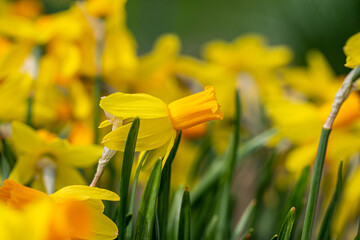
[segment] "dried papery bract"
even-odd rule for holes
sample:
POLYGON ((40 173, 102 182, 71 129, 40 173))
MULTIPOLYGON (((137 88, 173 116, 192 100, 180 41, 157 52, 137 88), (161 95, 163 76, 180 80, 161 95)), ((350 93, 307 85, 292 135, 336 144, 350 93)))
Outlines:
MULTIPOLYGON (((110 149, 105 146, 104 147, 103 152, 101 158, 99 159, 97 169, 94 177, 90 185, 90 186, 95 187, 96 187, 104 171, 106 166, 111 159, 116 153, 118 151, 110 149)), ((105 113, 106 117, 107 115, 108 120, 112 125, 112 130, 114 130, 118 128, 118 127, 122 125, 123 121, 121 118, 118 118, 106 112, 105 113)))

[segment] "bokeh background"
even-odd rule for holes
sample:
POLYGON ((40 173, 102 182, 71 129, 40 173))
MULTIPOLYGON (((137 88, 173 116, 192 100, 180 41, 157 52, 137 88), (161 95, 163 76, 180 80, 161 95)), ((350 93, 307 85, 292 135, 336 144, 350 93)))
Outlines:
MULTIPOLYGON (((206 1, 174 0, 169 1, 161 0, 129 0, 126 6, 127 10, 127 23, 137 42, 139 54, 148 52, 157 38, 164 33, 176 33, 182 41, 182 53, 201 57, 201 50, 203 45, 210 40, 219 39, 230 41, 242 34, 249 33, 260 33, 266 37, 271 45, 283 44, 291 47, 294 52, 293 65, 304 65, 306 52, 310 49, 318 49, 324 54, 337 74, 346 74, 349 70, 344 67, 345 57, 342 49, 347 39, 352 35, 360 31, 360 1, 354 0, 313 0, 229 0, 225 1, 211 0, 206 1)), ((74 2, 67 0, 62 1, 50 0, 43 0, 46 13, 53 13, 67 8, 74 2)))

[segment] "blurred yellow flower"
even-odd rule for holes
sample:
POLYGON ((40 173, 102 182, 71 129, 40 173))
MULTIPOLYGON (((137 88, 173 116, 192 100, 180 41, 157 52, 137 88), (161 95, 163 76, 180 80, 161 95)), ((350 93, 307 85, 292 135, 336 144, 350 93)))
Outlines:
POLYGON ((41 131, 40 134, 24 124, 19 122, 12 122, 12 134, 10 138, 15 150, 17 157, 17 161, 11 173, 9 178, 14 180, 22 184, 27 184, 32 180, 32 186, 39 189, 45 189, 50 193, 54 190, 60 189, 61 187, 73 184, 87 184, 76 168, 79 167, 88 167, 95 163, 100 157, 102 152, 102 148, 96 145, 80 146, 71 145, 65 140, 47 136, 52 136, 41 131), (50 177, 49 182, 43 182, 44 178, 50 177), (44 135, 47 139, 41 139, 44 135))
POLYGON ((344 51, 347 57, 345 66, 350 68, 354 68, 360 65, 360 33, 357 33, 349 38, 346 43, 344 47, 344 51))
MULTIPOLYGON (((116 117, 122 121, 127 122, 136 117, 140 117, 140 127, 137 140, 136 151, 154 150, 155 152, 148 154, 156 158, 165 156, 165 160, 175 140, 176 130, 182 130, 215 119, 222 119, 223 115, 220 111, 213 87, 206 87, 204 91, 177 100, 167 105, 159 99, 147 94, 126 94, 118 92, 103 98, 100 102, 100 106, 109 114, 116 117)), ((103 138, 103 144, 108 148, 119 151, 124 151, 127 136, 131 124, 126 124, 114 130, 108 134, 103 138)))
MULTIPOLYGON (((321 128, 331 110, 332 103, 337 90, 340 88, 342 82, 332 71, 325 59, 319 52, 311 51, 308 56, 309 68, 291 68, 283 71, 283 78, 288 85, 287 92, 282 89, 278 89, 278 93, 276 98, 269 98, 265 100, 266 109, 274 124, 278 128, 280 136, 288 139, 294 144, 294 148, 290 151, 285 164, 286 168, 291 172, 298 172, 304 167, 312 163, 315 158, 317 146, 321 128)), ((359 150, 357 146, 360 142, 355 136, 360 132, 360 99, 357 93, 352 93, 342 106, 334 122, 332 134, 330 137, 326 163, 335 169, 337 169, 339 159, 347 158, 359 150), (344 139, 354 139, 351 144, 344 139)))
POLYGON ((119 197, 114 193, 108 190, 85 186, 79 186, 75 185, 66 187, 51 195, 47 195, 37 190, 26 187, 11 180, 6 180, 0 188, 0 210, 8 217, 4 221, 0 220, 0 235, 6 240, 23 239, 25 234, 29 240, 72 239, 114 239, 117 235, 117 228, 115 224, 103 214, 104 206, 101 200, 118 201, 119 197), (20 227, 23 231, 17 231, 20 227))
POLYGON ((0 121, 4 121, 19 120, 24 121, 26 117, 27 105, 27 101, 29 97, 30 90, 32 82, 32 79, 26 74, 20 73, 15 71, 0 80, 0 101, 2 104, 0 108, 0 121), (11 101, 8 100, 11 99, 11 101))
POLYGON ((292 53, 287 47, 281 46, 272 47, 266 46, 265 39, 260 35, 250 34, 245 36, 237 38, 232 43, 228 43, 221 41, 214 41, 207 44, 204 54, 206 59, 211 62, 215 62, 233 71, 238 72, 246 70, 249 71, 256 71, 260 70, 273 69, 286 64, 292 59, 292 53))

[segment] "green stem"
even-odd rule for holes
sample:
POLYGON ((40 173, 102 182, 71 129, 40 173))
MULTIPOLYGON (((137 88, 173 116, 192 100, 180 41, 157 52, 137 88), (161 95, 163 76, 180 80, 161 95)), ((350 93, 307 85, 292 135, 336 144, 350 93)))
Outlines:
POLYGON ((310 240, 311 238, 312 230, 318 197, 319 193, 321 178, 325 157, 328 140, 331 130, 323 128, 321 134, 319 145, 316 157, 313 171, 313 175, 311 183, 305 217, 303 229, 301 240, 310 240))
POLYGON ((100 74, 95 77, 94 94, 94 120, 93 124, 94 134, 94 143, 97 144, 99 140, 99 133, 100 115, 100 109, 99 104, 102 90, 102 86, 101 82, 102 82, 100 74))

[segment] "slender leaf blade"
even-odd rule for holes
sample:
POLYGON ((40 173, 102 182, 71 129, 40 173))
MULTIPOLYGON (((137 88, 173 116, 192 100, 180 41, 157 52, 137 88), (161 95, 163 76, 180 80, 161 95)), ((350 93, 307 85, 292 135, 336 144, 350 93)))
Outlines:
POLYGON ((118 226, 119 232, 118 239, 122 240, 125 238, 126 222, 127 209, 128 193, 130 179, 132 168, 135 150, 136 144, 140 123, 139 118, 135 118, 131 126, 127 139, 125 146, 123 161, 122 170, 120 178, 120 200, 118 206, 118 226))
POLYGON ((250 221, 250 219, 254 212, 256 204, 256 200, 252 200, 247 207, 239 220, 232 235, 232 240, 234 240, 238 239, 240 235, 244 232, 246 226, 250 221))
POLYGON ((134 235, 133 236, 133 240, 150 240, 152 237, 155 218, 156 208, 156 202, 160 185, 161 177, 162 160, 160 158, 155 164, 151 172, 142 197, 135 225, 134 235))
POLYGON ((188 188, 185 188, 182 200, 181 208, 180 212, 179 229, 178 236, 178 240, 190 240, 190 229, 191 223, 190 219, 191 215, 191 209, 190 196, 188 188))
POLYGON ((342 170, 343 162, 341 161, 339 165, 338 172, 336 187, 333 196, 323 220, 319 233, 317 237, 318 240, 325 240, 330 239, 330 231, 331 225, 335 211, 335 210, 339 203, 342 190, 342 170))
POLYGON ((293 226, 295 219, 295 209, 296 208, 292 207, 289 212, 285 219, 282 227, 279 234, 278 240, 290 240, 291 236, 291 234, 293 226))
POLYGON ((175 158, 178 147, 180 143, 181 137, 181 133, 180 131, 175 140, 174 145, 171 150, 169 154, 169 156, 163 168, 162 173, 160 186, 158 200, 158 205, 157 212, 159 220, 160 232, 160 239, 165 240, 166 238, 166 232, 168 220, 169 204, 170 193, 171 179, 171 165, 175 158))
POLYGON ((320 140, 318 149, 315 161, 314 167, 308 200, 305 216, 303 229, 302 233, 301 240, 310 240, 311 238, 313 223, 316 210, 316 206, 318 198, 320 186, 322 172, 325 158, 327 146, 328 141, 331 130, 323 128, 321 132, 320 140))

